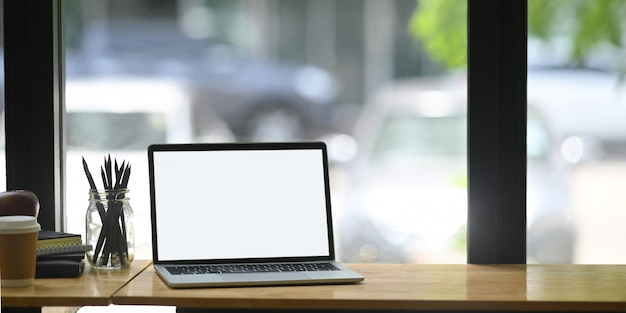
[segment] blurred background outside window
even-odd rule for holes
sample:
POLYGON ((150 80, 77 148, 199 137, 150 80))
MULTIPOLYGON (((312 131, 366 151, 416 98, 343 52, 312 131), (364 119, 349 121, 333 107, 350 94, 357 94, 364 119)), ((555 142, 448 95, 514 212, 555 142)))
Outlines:
MULTIPOLYGON (((331 150, 333 194, 338 251, 341 260, 353 262, 465 262, 466 179, 464 102, 450 99, 446 93, 428 89, 415 96, 396 93, 396 80, 426 76, 437 76, 434 83, 448 84, 443 66, 432 61, 408 30, 416 5, 415 0, 373 1, 349 0, 344 1, 318 0, 297 1, 279 0, 200 1, 196 0, 164 1, 72 1, 67 1, 66 18, 67 225, 69 231, 83 233, 89 186, 82 169, 81 158, 85 158, 92 171, 98 171, 105 155, 132 163, 129 197, 135 213, 137 257, 151 258, 146 146, 156 142, 193 142, 326 140, 331 150), (439 102, 451 108, 441 110, 439 102)), ((462 91, 464 73, 451 83, 462 91)))
MULTIPOLYGON (((563 1, 529 0, 528 83, 528 103, 537 109, 548 122, 557 162, 552 166, 559 177, 562 187, 555 190, 553 180, 529 180, 528 189, 542 189, 552 185, 554 196, 541 204, 552 217, 545 220, 535 228, 531 227, 528 234, 529 244, 543 240, 546 249, 565 252, 571 247, 571 263, 626 263, 626 254, 623 249, 615 248, 626 236, 626 198, 623 190, 626 185, 626 115, 626 85, 624 79, 626 72, 626 20, 622 19, 626 11, 626 1, 563 1), (566 214, 552 214, 559 206, 566 208, 566 214)), ((536 218, 536 214, 528 216, 536 218)))
MULTIPOLYGON (((626 263, 626 254, 620 249, 615 249, 626 235, 626 199, 622 190, 626 184, 626 124, 622 122, 626 117, 626 87, 624 79, 626 72, 626 52, 624 45, 626 38, 626 1, 590 1, 528 0, 528 45, 527 222, 528 263, 626 263)), ((457 42, 465 30, 466 15, 450 8, 461 5, 453 0, 418 1, 423 18, 411 27, 422 41, 428 54, 451 70, 465 68, 457 45, 449 42, 457 42)))
MULTIPOLYGON (((66 107, 67 137, 66 193, 67 231, 83 233, 89 188, 80 162, 83 156, 95 172, 106 155, 132 163, 133 172, 129 186, 135 217, 138 258, 150 258, 150 226, 146 146, 158 142, 192 142, 325 140, 330 147, 332 192, 338 254, 344 262, 373 262, 466 263, 467 176, 466 155, 466 2, 453 0, 303 0, 268 0, 88 1, 68 0, 66 11, 66 107)), ((626 253, 614 248, 625 235, 626 207, 621 191, 626 169, 626 122, 626 105, 622 91, 623 55, 624 21, 603 18, 626 7, 621 1, 557 1, 529 0, 528 221, 528 262, 555 263, 626 263, 626 253), (581 19, 575 7, 592 6, 596 15, 581 19), (592 38, 575 39, 586 34, 583 29, 596 29, 592 38), (583 28, 573 26, 591 22, 583 28)))

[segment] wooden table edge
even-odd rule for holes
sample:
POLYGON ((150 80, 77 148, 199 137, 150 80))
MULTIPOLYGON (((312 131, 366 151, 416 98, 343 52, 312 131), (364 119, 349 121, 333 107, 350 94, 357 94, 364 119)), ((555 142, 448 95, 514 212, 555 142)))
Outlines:
MULTIPOLYGON (((163 299, 150 296, 130 296, 122 294, 123 287, 112 295, 112 303, 118 305, 155 305, 194 308, 262 309, 301 309, 305 308, 316 310, 382 310, 397 311, 420 310, 482 311, 529 311, 562 312, 626 312, 626 301, 581 301, 573 300, 569 301, 551 300, 473 300, 469 299, 461 300, 431 300, 427 299, 419 300, 390 299, 386 300, 350 299, 326 299, 322 302, 318 299, 297 298, 293 299, 223 297, 219 298, 205 298, 177 296, 176 298, 163 299)), ((138 275, 156 275, 153 269, 147 268, 138 275)), ((404 265, 395 265, 400 269, 404 265)), ((367 285, 367 277, 363 283, 367 285)))
POLYGON ((185 308, 226 309, 261 309, 284 310, 300 310, 304 309, 317 310, 343 310, 356 312, 361 311, 426 311, 437 310, 462 312, 467 311, 504 311, 521 312, 530 311, 553 312, 626 312, 626 302, 556 302, 530 301, 469 301, 447 300, 400 301, 381 301, 371 302, 360 300, 340 300, 314 301, 303 299, 298 300, 290 299, 246 299, 235 298, 227 299, 223 298, 218 300, 208 299, 180 298, 174 301, 150 298, 146 299, 140 297, 134 298, 114 298, 113 305, 173 306, 185 308))

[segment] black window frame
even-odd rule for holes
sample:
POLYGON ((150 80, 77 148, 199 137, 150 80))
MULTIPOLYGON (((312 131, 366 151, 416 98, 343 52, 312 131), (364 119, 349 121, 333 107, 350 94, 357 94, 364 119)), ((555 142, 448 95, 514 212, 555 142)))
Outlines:
POLYGON ((40 203, 39 222, 44 229, 56 229, 60 230, 64 228, 62 172, 63 174, 63 137, 62 112, 64 84, 63 63, 62 31, 63 13, 61 0, 48 0, 46 1, 3 1, 3 17, 5 77, 5 134, 6 174, 7 190, 18 189, 28 189, 36 193, 40 203))
MULTIPOLYGON (((468 263, 526 263, 526 82, 527 0, 468 0, 468 183, 468 263)), ((39 221, 45 229, 63 229, 63 189, 62 182, 64 150, 63 135, 63 47, 62 42, 63 0, 38 1, 3 1, 4 32, 7 189, 31 189, 40 197, 41 208, 39 221)))
POLYGON ((491 263, 518 264, 526 263, 526 154, 527 98, 527 1, 468 0, 468 240, 468 264, 487 264, 491 263))

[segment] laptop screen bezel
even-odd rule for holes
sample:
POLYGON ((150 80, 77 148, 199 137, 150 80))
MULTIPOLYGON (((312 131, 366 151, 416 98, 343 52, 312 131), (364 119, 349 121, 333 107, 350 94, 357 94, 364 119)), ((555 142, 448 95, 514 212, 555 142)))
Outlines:
POLYGON ((275 142, 253 143, 197 143, 175 144, 153 144, 148 147, 149 181, 150 191, 150 208, 152 248, 152 256, 154 264, 199 264, 258 263, 277 262, 320 261, 324 261, 335 260, 335 251, 333 226, 330 191, 329 164, 326 143, 319 141, 312 141, 310 142, 275 142), (214 259, 190 260, 160 260, 158 250, 157 216, 156 212, 154 158, 155 153, 166 152, 189 151, 235 151, 237 150, 320 150, 322 155, 325 200, 326 212, 326 219, 328 238, 329 255, 316 255, 296 257, 262 258, 214 259))

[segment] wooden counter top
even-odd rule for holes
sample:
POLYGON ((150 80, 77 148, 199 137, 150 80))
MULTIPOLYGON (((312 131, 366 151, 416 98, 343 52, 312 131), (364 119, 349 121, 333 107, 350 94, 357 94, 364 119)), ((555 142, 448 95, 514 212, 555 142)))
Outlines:
POLYGON ((2 303, 2 307, 31 307, 54 306, 81 306, 88 305, 92 306, 107 305, 111 304, 111 296, 134 277, 148 266, 151 265, 151 261, 145 260, 134 260, 130 267, 126 269, 107 271, 92 270, 87 264, 84 272, 80 277, 74 278, 36 278, 33 286, 14 288, 2 288, 0 292, 2 303))
POLYGON ((626 265, 428 265, 406 264, 347 264, 366 277, 363 283, 352 285, 296 286, 274 287, 175 289, 168 288, 157 275, 151 266, 112 296, 112 302, 118 304, 171 305, 182 307, 293 309, 355 309, 396 310, 507 310, 578 311, 626 311, 626 265))

